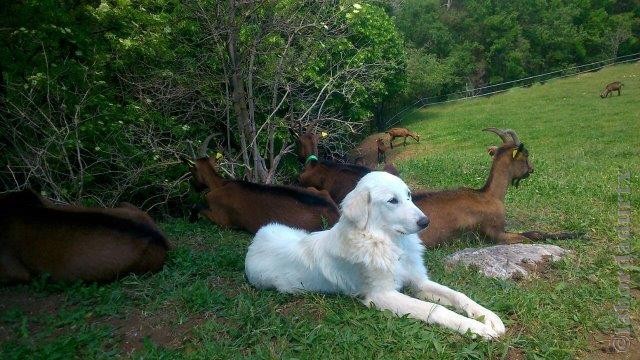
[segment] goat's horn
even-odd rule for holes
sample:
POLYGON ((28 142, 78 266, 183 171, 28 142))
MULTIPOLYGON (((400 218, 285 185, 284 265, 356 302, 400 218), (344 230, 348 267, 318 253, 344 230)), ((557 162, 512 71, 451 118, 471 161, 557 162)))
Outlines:
POLYGON ((505 131, 505 132, 510 135, 515 145, 519 146, 521 143, 517 135, 514 130, 509 129, 505 131))
POLYGON ((503 142, 504 143, 515 140, 511 138, 511 134, 506 131, 501 130, 497 128, 492 127, 490 128, 486 128, 482 130, 484 131, 493 132, 501 138, 503 142))
POLYGON ((196 158, 195 152, 193 146, 193 144, 191 140, 188 140, 187 143, 191 154, 194 159, 196 158))
POLYGON ((214 133, 210 135, 205 139, 200 148, 200 156, 203 157, 207 157, 207 150, 210 140, 218 134, 214 133))

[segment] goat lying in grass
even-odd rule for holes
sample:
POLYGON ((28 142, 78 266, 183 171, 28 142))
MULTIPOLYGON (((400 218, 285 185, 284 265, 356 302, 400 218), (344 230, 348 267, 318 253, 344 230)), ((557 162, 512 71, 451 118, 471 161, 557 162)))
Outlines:
POLYGON ((283 293, 317 292, 342 294, 357 297, 366 305, 388 310, 400 316, 407 315, 431 324, 437 324, 462 333, 470 332, 488 339, 499 337, 506 331, 504 325, 498 316, 475 302, 465 295, 428 279, 423 257, 424 248, 416 233, 428 226, 428 218, 412 203, 410 191, 404 182, 391 174, 375 171, 364 176, 342 202, 342 214, 339 221, 329 230, 310 233, 278 224, 271 224, 260 229, 248 249, 245 262, 245 271, 248 281, 258 288, 274 288, 283 293), (399 292, 404 286, 413 288, 418 299, 399 292), (467 317, 452 311, 441 305, 452 306, 466 313, 467 317))
POLYGON ((604 90, 600 95, 601 99, 610 96, 608 95, 614 91, 617 91, 619 97, 621 94, 621 89, 623 85, 620 81, 616 81, 606 85, 604 90))
POLYGON ((196 184, 204 184, 209 190, 205 195, 207 206, 193 209, 191 220, 195 220, 198 212, 220 226, 241 229, 254 234, 259 228, 272 222, 277 222, 302 229, 313 231, 320 230, 335 223, 339 216, 339 211, 337 206, 326 191, 294 187, 258 184, 240 180, 228 180, 221 177, 215 170, 215 160, 205 156, 194 161, 182 159, 188 165, 196 184))
POLYGON ((493 146, 488 149, 489 154, 493 157, 493 161, 490 173, 485 185, 479 190, 464 188, 453 190, 418 192, 413 196, 413 200, 416 204, 431 220, 431 226, 425 231, 420 234, 420 238, 428 247, 432 247, 452 239, 456 235, 462 232, 476 230, 499 243, 508 244, 525 242, 530 240, 559 239, 575 238, 581 234, 569 233, 550 234, 534 231, 519 233, 505 232, 505 210, 504 199, 510 183, 517 187, 522 179, 527 178, 534 170, 527 150, 512 130, 500 130, 495 128, 483 129, 495 133, 502 139, 503 143, 500 147, 493 146))
MULTIPOLYGON (((358 181, 373 170, 367 167, 353 164, 342 164, 334 162, 317 160, 317 145, 318 137, 312 133, 305 133, 304 136, 300 136, 296 137, 298 144, 298 152, 299 156, 306 156, 305 168, 299 176, 299 182, 302 186, 309 187, 313 187, 320 190, 326 190, 336 203, 340 203, 344 198, 356 185, 358 181), (314 154, 310 151, 316 151, 314 154)), ((398 175, 397 170, 392 164, 386 164, 383 170, 394 175, 398 175)))
POLYGON ((387 135, 388 133, 390 137, 389 143, 390 141, 390 148, 393 149, 393 142, 395 138, 402 137, 404 138, 403 146, 406 146, 407 142, 407 137, 411 137, 419 143, 420 139, 420 136, 416 133, 409 130, 405 128, 391 128, 390 130, 386 131, 387 135))
POLYGON ((302 186, 309 187, 313 187, 320 190, 327 190, 333 200, 337 203, 341 202, 344 198, 355 186, 361 178, 372 171, 367 167, 349 164, 339 164, 334 162, 324 161, 320 161, 314 156, 308 160, 303 171, 299 176, 299 181, 302 186))
POLYGON ((127 203, 120 208, 90 208, 71 206, 54 206, 29 189, 0 195, 0 283, 28 282, 36 275, 48 273, 54 281, 110 281, 131 272, 141 274, 160 270, 164 263, 169 244, 150 217, 144 212, 127 203))

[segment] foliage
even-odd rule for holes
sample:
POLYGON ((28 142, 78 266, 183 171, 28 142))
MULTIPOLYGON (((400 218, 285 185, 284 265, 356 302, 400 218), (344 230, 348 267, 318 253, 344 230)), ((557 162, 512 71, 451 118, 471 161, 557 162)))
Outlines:
POLYGON ((428 66, 433 74, 428 82, 420 81, 411 83, 407 90, 407 101, 414 99, 522 78, 573 65, 613 58, 620 55, 640 52, 638 37, 640 30, 640 5, 625 1, 599 1, 583 0, 561 1, 550 0, 538 1, 519 0, 506 2, 481 0, 469 0, 451 1, 451 7, 442 6, 440 1, 407 0, 397 13, 396 25, 408 40, 412 59, 407 70, 409 79, 420 74, 428 66))
POLYGON ((24 0, 0 9, 0 106, 0 154, 2 191, 30 185, 58 201, 112 205, 123 199, 148 208, 160 205, 164 211, 183 203, 188 188, 184 180, 186 172, 177 157, 194 157, 194 150, 209 133, 218 133, 211 146, 225 156, 220 160, 221 173, 268 183, 286 178, 278 161, 292 149, 288 128, 303 125, 320 126, 331 134, 325 141, 325 148, 344 153, 353 135, 371 115, 377 104, 403 89, 404 63, 402 43, 391 19, 379 7, 365 3, 307 2, 278 1, 258 2, 183 1, 165 0, 114 1, 24 0), (235 54, 228 46, 233 39, 235 54))

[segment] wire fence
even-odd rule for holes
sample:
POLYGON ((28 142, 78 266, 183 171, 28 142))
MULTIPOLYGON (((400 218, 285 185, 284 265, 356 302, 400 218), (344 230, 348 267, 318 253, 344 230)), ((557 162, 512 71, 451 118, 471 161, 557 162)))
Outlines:
POLYGON ((403 115, 413 110, 417 110, 429 105, 433 105, 465 100, 492 95, 506 91, 515 87, 528 87, 537 82, 543 84, 549 80, 562 78, 588 72, 594 72, 611 65, 636 61, 640 60, 640 52, 599 61, 570 67, 541 74, 526 77, 518 79, 455 92, 442 95, 422 98, 407 106, 385 121, 386 128, 392 127, 402 121, 403 115))

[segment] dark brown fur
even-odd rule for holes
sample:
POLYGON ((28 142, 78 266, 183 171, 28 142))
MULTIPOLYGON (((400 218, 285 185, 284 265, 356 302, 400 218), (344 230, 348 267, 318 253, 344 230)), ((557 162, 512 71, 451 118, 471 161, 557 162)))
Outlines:
POLYGON ((403 146, 406 146, 407 142, 407 137, 411 137, 419 143, 420 139, 419 135, 405 128, 392 128, 386 132, 390 137, 390 148, 393 149, 393 142, 395 138, 402 137, 404 138, 403 146))
POLYGON ((385 141, 381 138, 376 139, 377 149, 377 161, 380 165, 380 163, 385 163, 386 161, 386 155, 387 147, 384 142, 385 141))
POLYGON ((331 197, 336 203, 340 203, 349 192, 354 189, 357 183, 361 178, 372 170, 366 167, 362 166, 347 164, 341 164, 325 161, 313 161, 307 162, 303 171, 299 176, 299 181, 302 186, 315 188, 328 191, 331 197))
MULTIPOLYGON (((352 164, 344 164, 328 161, 308 160, 303 171, 299 176, 299 181, 302 186, 315 188, 328 191, 332 199, 339 204, 350 191, 354 189, 357 183, 363 176, 372 171, 369 167, 352 164)), ((310 149, 317 149, 317 141, 318 137, 312 134, 306 137, 298 137, 299 144, 299 148, 310 149)), ((397 169, 391 164, 386 164, 383 170, 397 176, 397 169)), ((307 160, 310 155, 317 155, 317 153, 307 155, 307 160)))
POLYGON ((604 90, 600 95, 601 99, 610 96, 608 95, 614 91, 617 91, 619 97, 621 94, 621 89, 623 85, 621 82, 617 81, 607 84, 604 90))
POLYGON ((10 283, 27 282, 39 274, 48 273, 54 281, 111 281, 132 272, 140 274, 160 270, 164 263, 169 246, 165 238, 148 215, 129 203, 115 209, 78 207, 74 206, 54 206, 30 190, 19 191, 0 196, 0 282, 10 283))
POLYGON ((327 192, 294 187, 258 184, 239 180, 228 180, 219 176, 215 170, 215 161, 210 158, 201 158, 188 163, 196 182, 205 184, 209 190, 205 195, 208 207, 199 209, 199 213, 222 227, 237 228, 253 233, 265 225, 274 222, 310 231, 317 231, 334 224, 339 219, 339 210, 327 192))

